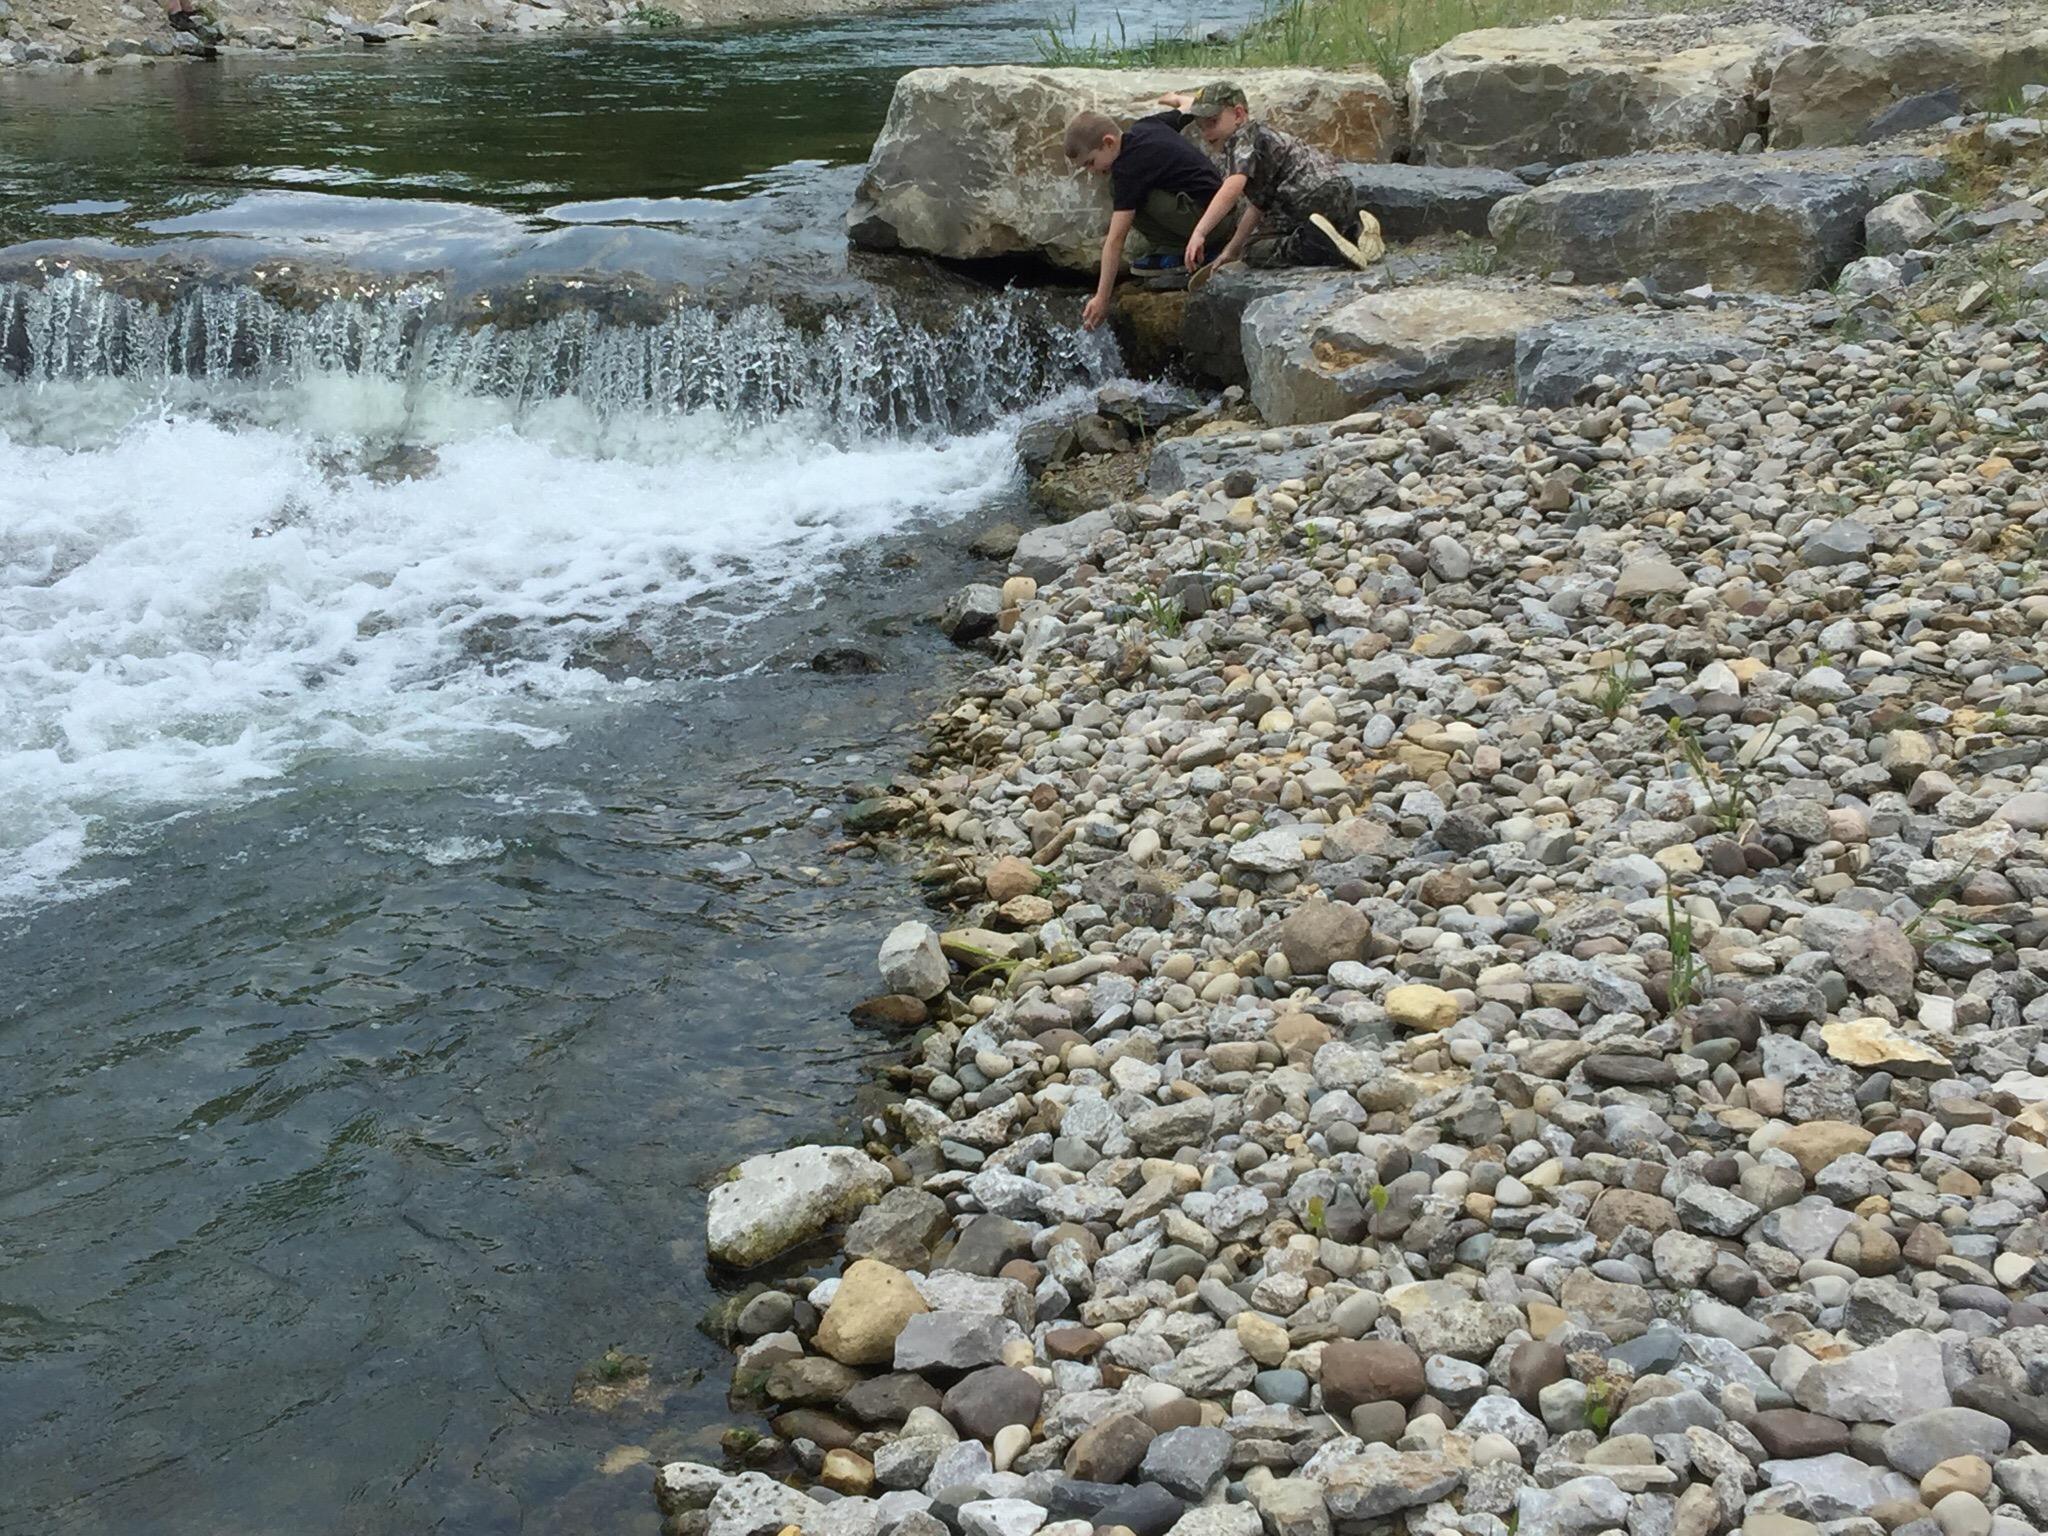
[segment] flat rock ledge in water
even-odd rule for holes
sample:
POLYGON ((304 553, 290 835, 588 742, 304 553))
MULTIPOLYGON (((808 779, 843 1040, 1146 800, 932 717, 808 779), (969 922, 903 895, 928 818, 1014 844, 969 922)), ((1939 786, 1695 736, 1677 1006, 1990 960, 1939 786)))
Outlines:
MULTIPOLYGON (((734 1451, 814 1488, 676 1462, 657 1485, 669 1531, 742 1536, 783 1530, 910 1536, 1327 1536, 1345 1531, 2027 1536, 2048 1514, 2048 706, 2048 467, 2044 289, 1993 312, 1932 270, 1852 343, 1835 294, 1676 314, 1649 303, 1524 327, 1523 396, 1388 404, 1310 427, 1210 426, 1159 447, 1145 495, 1019 538, 982 644, 992 659, 940 716, 904 810, 936 843, 924 880, 947 917, 904 925, 877 954, 885 985, 930 1001, 867 1151, 803 1149, 858 1176, 819 1183, 814 1220, 888 1192, 855 1223, 844 1276, 767 1286, 739 1311, 736 1387, 775 1431, 734 1451)), ((734 1201, 763 1222, 779 1187, 750 1166, 712 1197, 723 1249, 734 1201)), ((2028 160, 2007 190, 2044 184, 2028 160)))

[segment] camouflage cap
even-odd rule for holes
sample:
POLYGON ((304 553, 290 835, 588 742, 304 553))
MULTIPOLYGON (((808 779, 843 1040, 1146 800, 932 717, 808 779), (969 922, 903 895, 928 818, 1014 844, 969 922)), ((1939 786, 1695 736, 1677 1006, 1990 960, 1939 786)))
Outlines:
POLYGON ((1204 119, 1214 117, 1232 107, 1249 107, 1245 93, 1232 82, 1218 81, 1205 85, 1195 96, 1189 109, 1192 116, 1204 119))

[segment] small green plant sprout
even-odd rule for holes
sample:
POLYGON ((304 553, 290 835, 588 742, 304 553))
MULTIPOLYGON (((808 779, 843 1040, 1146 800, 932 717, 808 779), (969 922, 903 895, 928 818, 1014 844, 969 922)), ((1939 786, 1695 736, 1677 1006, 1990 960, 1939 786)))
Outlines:
POLYGON ((1450 256, 1450 264, 1453 270, 1463 275, 1487 276, 1493 274, 1501 264, 1498 246, 1461 231, 1450 256))
POLYGON ((1312 559, 1319 553, 1323 540, 1323 531, 1320 525, 1312 520, 1304 524, 1301 536, 1302 547, 1312 559))
POLYGON ((1667 880, 1665 892, 1667 927, 1666 935, 1671 964, 1668 987, 1669 1010, 1674 1014, 1686 1008, 1698 999, 1708 975, 1707 968, 1696 952, 1693 918, 1680 905, 1671 883, 1667 880))
POLYGON ((1609 667, 1599 680, 1592 700, 1610 722, 1617 719, 1633 700, 1639 687, 1635 672, 1637 663, 1633 646, 1625 650, 1622 659, 1609 667))
POLYGON ((1134 594, 1133 605, 1148 627, 1168 637, 1178 636, 1183 630, 1183 605, 1179 595, 1164 599, 1148 588, 1144 588, 1134 594))
POLYGON ((1607 1377, 1599 1377, 1589 1384, 1585 1408, 1585 1425, 1597 1434, 1605 1434, 1613 1417, 1614 1409, 1614 1390, 1612 1382, 1607 1377))
POLYGON ((1903 930, 1910 941, 1921 942, 1924 930, 1939 929, 1939 933, 1925 933, 1927 942, 1942 938, 1953 939, 1995 952, 2010 945, 2005 938, 1980 922, 1943 910, 1976 871, 1981 857, 1972 855, 1953 877, 1937 890, 1924 908, 1905 924, 1903 930))
POLYGON ((1013 957, 998 955, 991 951, 952 937, 946 945, 947 951, 956 957, 974 962, 974 967, 963 979, 962 986, 971 986, 983 978, 993 975, 1007 985, 1023 961, 1013 957))
POLYGON ((1034 866, 1034 872, 1038 879, 1038 896, 1049 898, 1057 888, 1060 876, 1052 869, 1034 866))
POLYGON ((1388 1207, 1390 1195, 1387 1185, 1376 1183, 1369 1190, 1369 1199, 1376 1213, 1384 1213, 1388 1207))
POLYGON ((1308 1199, 1304 1221, 1306 1231, 1320 1238, 1324 1234, 1326 1223, 1326 1209, 1324 1199, 1319 1196, 1313 1196, 1308 1199))
POLYGON ((1237 579, 1243 552, 1237 545, 1226 543, 1212 547, 1207 551, 1208 563, 1217 574, 1210 584, 1210 595, 1212 602, 1219 606, 1227 605, 1241 589, 1237 579))
POLYGON ((596 1373, 599 1379, 610 1382, 621 1380, 631 1373, 630 1359, 615 1345, 608 1348, 596 1364, 596 1373))
POLYGON ((1778 726, 1775 722, 1752 755, 1738 749, 1725 769, 1710 758, 1696 731, 1686 722, 1673 718, 1667 728, 1670 741, 1687 770, 1700 782, 1708 798, 1708 814, 1722 831, 1731 835, 1740 831, 1756 807, 1752 764, 1744 759, 1747 754, 1759 761, 1767 755, 1776 738, 1778 726))

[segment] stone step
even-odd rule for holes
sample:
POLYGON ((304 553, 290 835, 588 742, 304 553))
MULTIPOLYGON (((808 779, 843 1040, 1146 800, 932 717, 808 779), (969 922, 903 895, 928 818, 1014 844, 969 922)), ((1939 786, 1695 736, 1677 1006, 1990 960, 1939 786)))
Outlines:
POLYGON ((1246 308, 1240 328, 1252 402, 1270 424, 1336 420, 1391 394, 1415 395, 1451 390, 1513 369, 1517 337, 1535 326, 1593 312, 1609 303, 1603 296, 1574 290, 1455 284, 1374 292, 1361 289, 1362 276, 1348 288, 1304 287, 1262 296, 1246 308))
POLYGON ((1593 389, 1596 377, 1630 381, 1662 365, 1694 368, 1708 366, 1740 367, 1763 355, 1763 346, 1738 334, 1733 321, 1683 315, 1636 316, 1616 314, 1559 321, 1524 331, 1516 340, 1514 364, 1516 398, 1522 404, 1552 408, 1572 403, 1593 389))
POLYGON ((1796 292, 1824 285, 1862 250, 1864 217, 1877 205, 1900 192, 1938 182, 1945 166, 1935 157, 1836 150, 1776 152, 1750 156, 1704 153, 1641 156, 1568 167, 1545 185, 1500 202, 1491 213, 1490 226, 1505 255, 1538 270, 1570 269, 1578 281, 1606 282, 1644 276, 1671 290, 1709 284, 1724 290, 1796 292))
POLYGON ((1389 241, 1410 241, 1437 235, 1462 233, 1482 238, 1488 236, 1488 216, 1497 202, 1527 190, 1529 184, 1509 172, 1481 167, 1468 168, 1394 164, 1348 164, 1342 167, 1362 206, 1378 219, 1383 234, 1389 241))

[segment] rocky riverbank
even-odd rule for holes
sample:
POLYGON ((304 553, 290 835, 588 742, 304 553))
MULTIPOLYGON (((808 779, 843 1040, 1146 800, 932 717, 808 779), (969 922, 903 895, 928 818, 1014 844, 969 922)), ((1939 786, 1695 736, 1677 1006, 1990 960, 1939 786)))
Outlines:
POLYGON ((212 36, 171 28, 158 0, 0 0, 0 67, 68 65, 118 66, 227 51, 272 53, 479 38, 514 38, 570 32, 672 30, 806 21, 914 5, 920 0, 326 0, 317 8, 276 0, 217 0, 202 7, 213 26, 212 36))
POLYGON ((2048 249, 2035 232, 2048 181, 2031 136, 1989 120, 1933 147, 1978 176, 1970 202, 1902 191, 1860 213, 1859 256, 1833 289, 1709 302, 1639 278, 1602 291, 1608 312, 1528 326, 1458 395, 1378 382, 1378 401, 1318 425, 1247 427, 1233 401, 1149 442, 1110 400, 1050 457, 1140 455, 1144 490, 1020 539, 1005 579, 962 596, 993 659, 938 718, 923 774, 865 812, 932 841, 936 925, 909 919, 886 938, 868 1018, 916 1029, 897 1104, 861 1149, 800 1149, 741 1165, 711 1196, 713 1253, 750 1266, 844 1221, 841 1273, 751 1287, 731 1308, 736 1406, 768 1414, 770 1434, 735 1433, 727 1466, 666 1465, 655 1488, 672 1532, 857 1536, 1310 1536, 1387 1531, 1530 1536, 2022 1536, 2048 1527, 2048 317, 2048 249))

